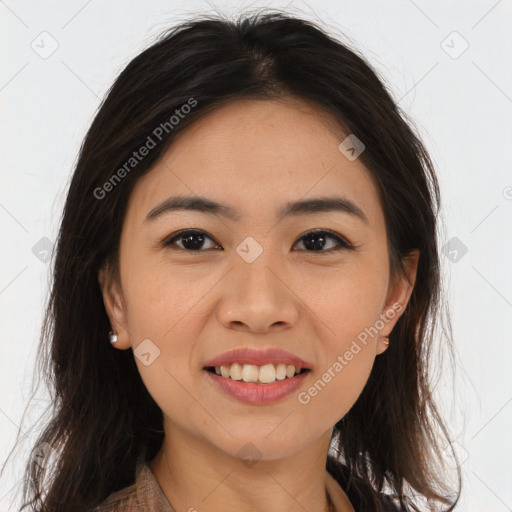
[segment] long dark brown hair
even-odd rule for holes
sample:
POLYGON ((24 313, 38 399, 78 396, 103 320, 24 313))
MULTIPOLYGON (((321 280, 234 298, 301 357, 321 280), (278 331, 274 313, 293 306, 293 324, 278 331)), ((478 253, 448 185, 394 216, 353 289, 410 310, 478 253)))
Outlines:
MULTIPOLYGON (((40 512, 78 512, 91 510, 111 493, 133 483, 135 465, 141 456, 148 462, 159 452, 164 436, 162 412, 143 385, 131 350, 113 350, 107 338, 110 327, 98 281, 98 271, 107 263, 118 277, 119 240, 128 200, 138 179, 152 169, 179 133, 207 113, 237 98, 270 99, 291 96, 307 100, 332 115, 346 134, 355 134, 367 148, 359 157, 378 183, 387 228, 391 278, 403 272, 403 258, 416 248, 420 253, 416 281, 409 304, 390 335, 390 347, 376 361, 364 390, 352 408, 333 428, 333 446, 339 466, 351 480, 363 482, 368 490, 360 498, 373 510, 380 510, 376 496, 385 489, 416 511, 426 499, 430 510, 452 510, 459 498, 461 479, 457 468, 455 491, 446 485, 442 452, 451 440, 432 397, 429 361, 442 306, 440 267, 436 230, 441 199, 433 163, 407 115, 396 105, 384 82, 358 52, 315 24, 274 10, 248 14, 231 21, 220 15, 199 16, 171 29, 129 63, 108 92, 84 140, 69 187, 53 261, 52 285, 37 355, 38 366, 52 395, 51 414, 35 444, 25 470, 22 510, 29 507, 40 512), (134 151, 146 144, 150 135, 156 146, 134 165, 126 166, 134 151), (176 123, 170 118, 187 103, 186 113, 176 123), (48 456, 47 464, 40 464, 40 447, 48 456)), ((444 342, 453 356, 450 335, 444 342)))

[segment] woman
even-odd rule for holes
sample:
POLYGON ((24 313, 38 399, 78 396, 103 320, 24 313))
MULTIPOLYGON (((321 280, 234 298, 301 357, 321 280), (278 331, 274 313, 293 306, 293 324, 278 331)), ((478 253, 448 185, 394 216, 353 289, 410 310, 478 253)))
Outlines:
POLYGON ((440 449, 450 440, 430 394, 427 366, 440 297, 436 218, 440 195, 433 166, 425 149, 374 72, 361 57, 311 23, 279 13, 261 13, 232 22, 216 17, 196 19, 172 30, 130 62, 111 88, 84 141, 67 197, 56 253, 54 280, 40 352, 55 399, 53 417, 36 444, 27 472, 23 507, 44 512, 106 510, 222 511, 316 511, 453 510, 459 496, 446 485, 440 449))

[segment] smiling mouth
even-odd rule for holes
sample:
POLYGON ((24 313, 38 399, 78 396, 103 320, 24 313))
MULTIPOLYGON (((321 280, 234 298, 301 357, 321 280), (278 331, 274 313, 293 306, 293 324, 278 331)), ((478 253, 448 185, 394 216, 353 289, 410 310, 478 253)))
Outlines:
POLYGON ((212 366, 203 368, 208 372, 216 374, 217 376, 231 380, 256 384, 271 384, 277 382, 292 379, 298 375, 311 371, 307 368, 300 368, 293 365, 277 364, 267 364, 260 366, 248 364, 232 363, 234 364, 214 367, 212 366))

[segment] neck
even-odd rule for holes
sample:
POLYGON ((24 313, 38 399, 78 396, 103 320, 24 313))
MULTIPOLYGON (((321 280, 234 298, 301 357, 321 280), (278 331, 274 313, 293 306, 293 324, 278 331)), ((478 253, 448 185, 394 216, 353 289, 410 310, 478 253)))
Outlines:
MULTIPOLYGON (((330 433, 302 451, 277 459, 255 458, 251 461, 232 456, 204 441, 192 438, 179 429, 166 430, 167 434, 160 452, 148 465, 167 499, 175 510, 210 512, 221 510, 225 512, 280 512, 284 510, 291 512, 302 512, 306 510, 319 510, 327 512, 354 512, 345 494, 334 479, 325 469, 330 433)), ((247 443, 246 451, 250 452, 251 445, 247 443)), ((257 449, 252 445, 255 454, 257 449)))

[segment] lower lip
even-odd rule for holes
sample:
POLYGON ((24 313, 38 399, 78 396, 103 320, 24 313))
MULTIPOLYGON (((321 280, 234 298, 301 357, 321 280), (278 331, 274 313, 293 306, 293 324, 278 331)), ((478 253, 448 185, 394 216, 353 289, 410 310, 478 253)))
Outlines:
POLYGON ((238 381, 223 377, 206 370, 202 370, 205 371, 214 384, 219 387, 222 391, 242 402, 256 405, 260 405, 279 401, 297 390, 302 384, 305 378, 309 375, 310 371, 306 371, 291 378, 287 378, 270 384, 263 384, 247 383, 243 381, 238 381))

